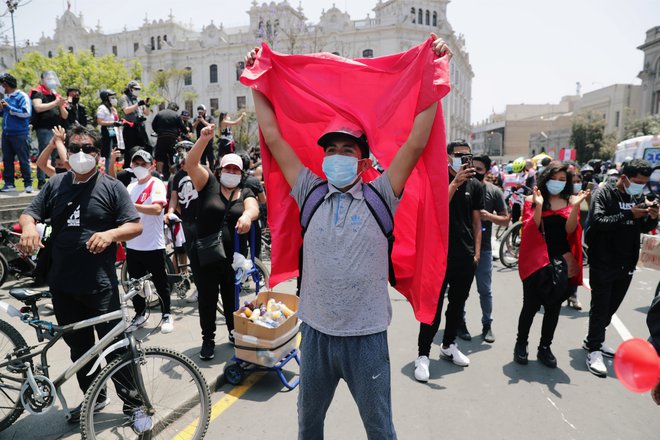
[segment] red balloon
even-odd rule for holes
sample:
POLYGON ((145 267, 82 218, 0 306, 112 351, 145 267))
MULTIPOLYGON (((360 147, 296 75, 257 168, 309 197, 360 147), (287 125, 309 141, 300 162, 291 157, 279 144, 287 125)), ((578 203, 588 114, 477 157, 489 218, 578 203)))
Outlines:
POLYGON ((638 338, 633 338, 622 343, 617 350, 614 360, 614 368, 618 378, 626 388, 634 392, 643 393, 654 388, 660 379, 660 358, 656 352, 655 348, 646 340, 638 338))

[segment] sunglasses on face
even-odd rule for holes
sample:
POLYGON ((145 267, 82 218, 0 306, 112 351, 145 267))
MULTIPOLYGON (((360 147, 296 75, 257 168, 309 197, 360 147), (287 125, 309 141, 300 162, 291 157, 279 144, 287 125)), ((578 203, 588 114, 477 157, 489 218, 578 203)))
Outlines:
POLYGON ((68 145, 67 150, 71 153, 75 154, 81 151, 81 149, 83 153, 88 154, 98 152, 98 149, 92 144, 76 144, 72 143, 68 145))

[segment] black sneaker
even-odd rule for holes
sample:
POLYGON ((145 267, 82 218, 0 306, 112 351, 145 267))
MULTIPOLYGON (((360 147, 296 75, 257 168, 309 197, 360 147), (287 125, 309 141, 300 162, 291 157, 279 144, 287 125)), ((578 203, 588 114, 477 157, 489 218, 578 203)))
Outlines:
POLYGON ((199 356, 201 360, 210 360, 214 358, 214 352, 215 344, 213 340, 204 340, 202 344, 202 345, 199 356))
MULTIPOLYGON (((72 424, 75 424, 80 422, 82 403, 76 407, 70 410, 68 422, 72 424)), ((103 400, 97 401, 94 407, 94 412, 98 412, 110 404, 110 399, 106 397, 103 400)))
POLYGON ((539 346, 537 356, 537 358, 541 363, 550 368, 557 368, 557 361, 555 357, 551 351, 550 347, 545 347, 539 346))
POLYGON ((524 365, 528 365, 528 360, 527 343, 523 343, 517 342, 514 348, 514 361, 519 364, 524 365))
POLYGON ((495 341, 495 337, 490 326, 484 326, 482 330, 482 332, 481 336, 484 341, 488 343, 494 343, 495 341))
POLYGON ((466 341, 471 341, 472 337, 467 328, 465 322, 463 322, 459 327, 457 330, 457 336, 462 339, 466 341))

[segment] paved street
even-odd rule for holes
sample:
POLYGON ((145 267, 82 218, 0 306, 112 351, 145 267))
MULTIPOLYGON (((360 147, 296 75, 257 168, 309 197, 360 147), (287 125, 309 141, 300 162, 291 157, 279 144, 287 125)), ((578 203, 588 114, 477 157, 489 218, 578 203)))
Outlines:
MULTIPOLYGON (((413 377, 413 362, 416 357, 417 326, 408 303, 397 293, 392 291, 394 316, 389 332, 395 425, 400 439, 431 439, 435 438, 546 439, 656 439, 660 428, 659 410, 647 394, 639 395, 628 392, 614 377, 611 361, 609 378, 599 379, 587 372, 581 342, 586 332, 588 310, 577 312, 564 306, 553 346, 560 367, 550 370, 535 361, 535 348, 540 332, 540 314, 535 320, 530 338, 530 364, 524 367, 512 362, 512 352, 522 291, 517 272, 503 268, 496 263, 494 278, 495 331, 497 340, 494 344, 486 344, 477 337, 470 342, 460 342, 460 347, 471 359, 471 366, 464 369, 439 359, 438 344, 441 340, 443 324, 432 349, 431 378, 428 384, 417 383, 413 377)), ((233 387, 220 380, 213 395, 214 415, 207 438, 252 439, 256 438, 291 439, 296 437, 296 391, 286 392, 276 375, 259 373, 248 377, 239 387, 233 387)), ((210 362, 201 362, 197 356, 200 341, 196 310, 187 302, 174 300, 176 319, 175 332, 169 335, 154 333, 146 345, 166 345, 186 353, 198 362, 209 383, 215 384, 232 352, 226 341, 226 331, 220 326, 215 359, 210 362)), ((633 336, 646 337, 645 315, 659 278, 656 272, 643 270, 636 273, 630 292, 617 316, 633 336)), ((78 430, 63 421, 63 413, 58 406, 41 417, 25 415, 11 428, 0 435, 1 439, 78 439, 78 430)), ((340 384, 326 420, 326 439, 366 439, 357 410, 345 385, 340 384)), ((473 335, 480 331, 480 310, 475 288, 467 304, 468 326, 473 335)), ((51 358, 54 375, 60 371, 69 353, 62 343, 51 358)), ((65 386, 65 395, 73 405, 81 397, 73 380, 65 386)), ((623 339, 616 329, 609 327, 607 343, 616 347, 623 339)), ((149 328, 154 327, 161 314, 154 311, 149 328)), ((579 293, 583 302, 588 304, 588 292, 582 288, 579 293)), ((6 289, 1 289, 0 299, 7 299, 6 289)), ((33 338, 26 328, 22 335, 33 338)), ((290 378, 298 368, 291 367, 290 378)), ((292 290, 290 282, 283 290, 292 290)))

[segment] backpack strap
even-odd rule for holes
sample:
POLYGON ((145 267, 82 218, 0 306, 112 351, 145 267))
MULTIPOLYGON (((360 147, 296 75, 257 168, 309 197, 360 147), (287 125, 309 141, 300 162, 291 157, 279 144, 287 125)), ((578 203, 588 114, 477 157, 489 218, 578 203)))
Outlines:
MULTIPOLYGON (((323 202, 329 191, 328 183, 325 181, 319 183, 310 190, 305 199, 300 210, 300 222, 302 230, 302 236, 304 242, 304 236, 311 220, 314 214, 323 202)), ((297 279, 297 285, 296 294, 300 297, 300 291, 303 268, 303 244, 301 244, 299 251, 299 266, 298 264, 299 273, 297 279)))
POLYGON ((318 184, 309 191, 302 205, 300 212, 300 222, 302 229, 302 233, 303 237, 316 210, 320 207, 329 191, 328 183, 324 181, 318 184))
POLYGON ((388 243, 388 251, 389 281, 392 286, 396 286, 396 279, 392 259, 392 252, 395 239, 394 234, 394 220, 391 212, 385 201, 379 192, 375 189, 371 183, 363 183, 362 186, 363 193, 367 206, 377 222, 381 230, 387 239, 388 243))

